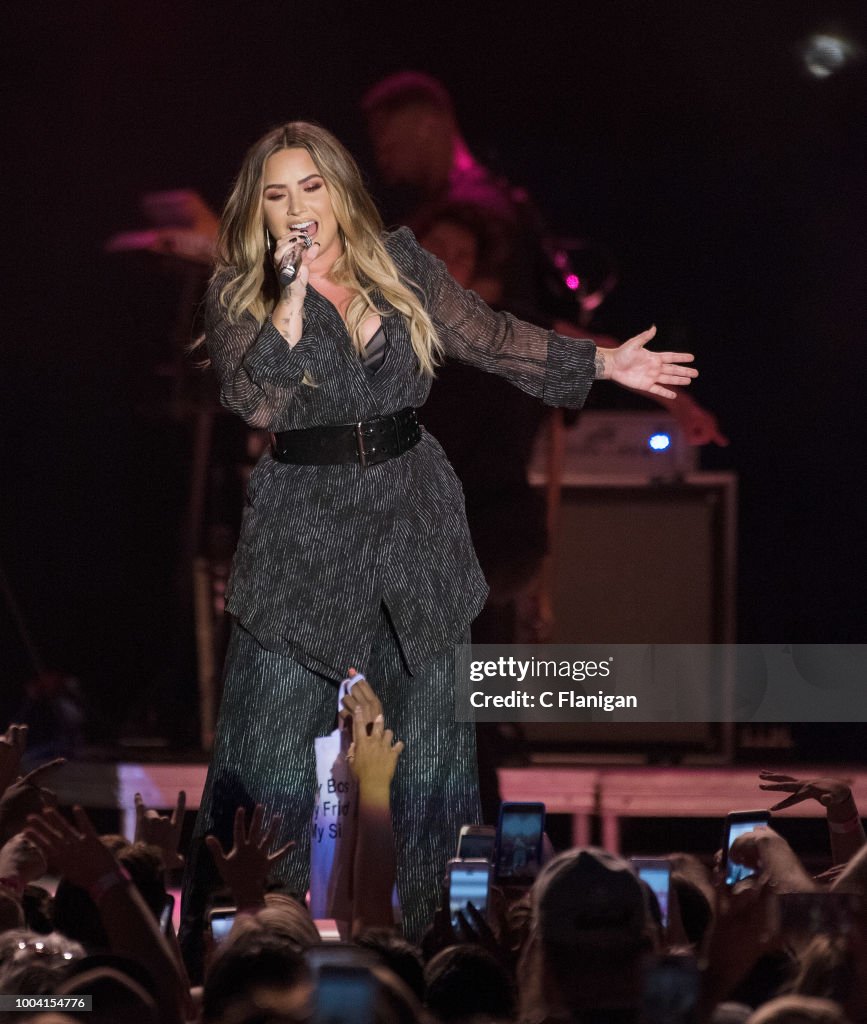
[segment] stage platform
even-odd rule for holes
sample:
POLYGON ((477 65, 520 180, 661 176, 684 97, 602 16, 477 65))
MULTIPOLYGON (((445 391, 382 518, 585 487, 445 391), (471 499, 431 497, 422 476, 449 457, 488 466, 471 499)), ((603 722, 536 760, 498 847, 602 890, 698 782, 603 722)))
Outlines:
MULTIPOLYGON (((613 852, 621 849, 621 823, 628 818, 722 818, 731 810, 770 806, 776 799, 758 789, 758 773, 755 767, 720 766, 632 767, 595 765, 591 767, 526 766, 499 769, 502 799, 545 802, 548 813, 567 815, 571 820, 571 835, 574 845, 585 845, 592 840, 594 819, 598 819, 602 845, 613 852)), ((198 809, 207 769, 205 763, 97 763, 81 761, 68 764, 50 781, 62 807, 78 803, 87 809, 118 810, 122 832, 132 837, 135 824, 134 794, 141 793, 147 806, 163 810, 173 808, 180 788, 186 791, 188 812, 198 809)), ((848 779, 857 801, 867 790, 867 770, 864 766, 799 764, 795 766, 775 765, 773 770, 800 778, 834 777, 848 779)), ((823 818, 825 811, 816 801, 809 800, 779 813, 780 818, 823 818)))

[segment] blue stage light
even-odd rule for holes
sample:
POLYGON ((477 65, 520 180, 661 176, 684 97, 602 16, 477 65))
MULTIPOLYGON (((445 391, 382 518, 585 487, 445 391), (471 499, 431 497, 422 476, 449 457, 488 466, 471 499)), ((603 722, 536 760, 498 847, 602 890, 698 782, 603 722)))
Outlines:
POLYGON ((649 448, 654 451, 664 451, 670 447, 671 443, 671 437, 669 434, 661 433, 657 433, 650 436, 648 443, 649 448))

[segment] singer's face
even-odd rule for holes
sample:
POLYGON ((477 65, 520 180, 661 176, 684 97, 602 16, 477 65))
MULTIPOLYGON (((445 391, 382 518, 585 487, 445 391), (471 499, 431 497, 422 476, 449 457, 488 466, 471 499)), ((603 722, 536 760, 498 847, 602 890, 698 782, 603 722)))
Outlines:
POLYGON ((292 233, 305 232, 318 247, 317 261, 326 257, 332 261, 343 251, 327 185, 308 151, 302 148, 281 149, 265 161, 263 181, 263 206, 265 223, 274 239, 280 239, 292 233))

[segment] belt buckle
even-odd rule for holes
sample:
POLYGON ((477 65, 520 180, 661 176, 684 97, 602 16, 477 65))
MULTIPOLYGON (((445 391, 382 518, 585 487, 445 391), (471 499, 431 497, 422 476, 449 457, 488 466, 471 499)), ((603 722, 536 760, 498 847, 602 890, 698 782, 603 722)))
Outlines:
POLYGON ((362 469, 367 469, 367 454, 364 443, 363 424, 363 420, 356 423, 354 430, 358 457, 362 469))

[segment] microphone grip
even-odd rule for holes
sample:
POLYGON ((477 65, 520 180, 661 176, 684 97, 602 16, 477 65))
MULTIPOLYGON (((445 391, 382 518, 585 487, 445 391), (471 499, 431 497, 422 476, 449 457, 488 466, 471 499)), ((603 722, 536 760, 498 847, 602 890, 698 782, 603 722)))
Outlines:
POLYGON ((303 242, 299 240, 287 252, 284 256, 279 271, 278 276, 281 287, 289 287, 295 279, 301 264, 302 255, 306 247, 303 242))
POLYGON ((301 264, 303 252, 311 247, 312 241, 306 234, 302 233, 299 239, 286 253, 283 258, 278 275, 281 287, 289 287, 296 277, 301 264))

